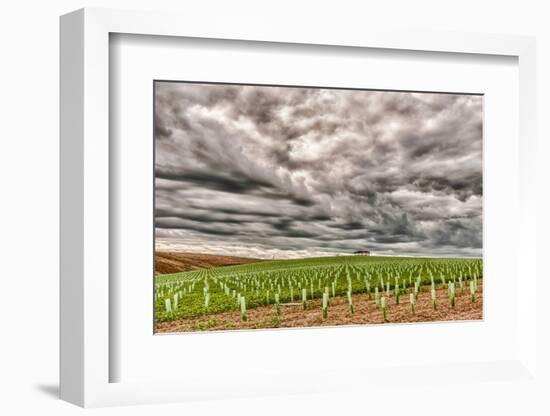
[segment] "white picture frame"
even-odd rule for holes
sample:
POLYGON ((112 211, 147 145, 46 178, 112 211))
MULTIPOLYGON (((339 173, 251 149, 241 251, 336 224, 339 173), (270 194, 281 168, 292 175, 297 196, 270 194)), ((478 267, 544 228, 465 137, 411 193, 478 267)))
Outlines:
MULTIPOLYGON (((519 71, 519 123, 520 209, 516 222, 518 233, 516 273, 522 272, 522 284, 533 289, 517 299, 518 343, 515 354, 506 360, 465 363, 442 362, 438 365, 420 365, 414 369, 414 378, 422 384, 439 380, 441 372, 452 371, 454 376, 466 382, 500 379, 537 382, 537 330, 535 317, 537 274, 535 257, 536 203, 534 186, 535 170, 535 42, 533 38, 505 35, 364 30, 360 33, 343 31, 328 34, 322 27, 313 26, 306 31, 291 27, 282 28, 264 21, 246 21, 237 27, 221 18, 210 24, 175 14, 99 9, 83 9, 61 17, 61 299, 60 322, 61 398, 82 407, 181 401, 204 398, 306 393, 338 390, 344 388, 372 386, 375 382, 412 370, 386 367, 368 373, 346 369, 337 370, 336 380, 347 379, 350 384, 327 380, 317 383, 307 383, 282 376, 238 382, 221 392, 221 384, 228 381, 220 375, 220 383, 208 391, 208 386, 214 383, 206 377, 176 381, 139 382, 111 382, 110 365, 119 358, 110 348, 110 310, 111 305, 109 275, 112 260, 109 256, 110 222, 109 190, 111 161, 109 155, 109 35, 115 33, 314 45, 331 45, 335 47, 375 48, 461 54, 505 55, 518 58, 519 71), (482 377, 471 375, 481 373, 482 377)), ((309 382, 319 375, 310 375, 309 382)))

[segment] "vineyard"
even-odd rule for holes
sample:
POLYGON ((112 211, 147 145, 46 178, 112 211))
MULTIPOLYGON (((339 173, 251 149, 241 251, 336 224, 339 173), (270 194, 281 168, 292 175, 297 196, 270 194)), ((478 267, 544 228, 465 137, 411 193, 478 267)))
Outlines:
POLYGON ((451 315, 460 308, 469 308, 481 314, 482 259, 349 256, 337 256, 305 259, 268 261, 155 276, 155 319, 158 332, 174 332, 227 329, 329 325, 370 322, 374 323, 458 319, 463 315, 451 315))

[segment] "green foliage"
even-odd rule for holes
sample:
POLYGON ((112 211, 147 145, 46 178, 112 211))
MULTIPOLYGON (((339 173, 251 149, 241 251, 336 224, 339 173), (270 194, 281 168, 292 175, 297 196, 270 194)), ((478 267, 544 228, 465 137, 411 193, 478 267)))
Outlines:
MULTIPOLYGON (((385 297, 395 296, 396 303, 400 302, 400 296, 411 288, 416 298, 425 286, 433 282, 432 289, 436 289, 436 282, 462 282, 470 285, 471 295, 474 302, 478 279, 482 277, 482 263, 480 259, 461 259, 351 256, 339 256, 290 260, 267 261, 235 266, 230 266, 155 276, 155 317, 157 321, 167 321, 204 316, 221 312, 240 311, 242 320, 247 319, 246 311, 260 306, 275 305, 278 315, 282 304, 298 300, 301 292, 303 308, 307 308, 310 300, 327 298, 327 315, 329 297, 347 296, 351 314, 353 312, 353 303, 350 299, 352 294, 371 294, 373 289, 377 306, 381 308, 381 291, 385 291, 385 297)), ((435 297, 433 303, 435 309, 435 297)))
POLYGON ((204 331, 215 327, 219 324, 218 320, 214 319, 212 319, 205 322, 198 322, 193 325, 194 329, 198 331, 204 331))

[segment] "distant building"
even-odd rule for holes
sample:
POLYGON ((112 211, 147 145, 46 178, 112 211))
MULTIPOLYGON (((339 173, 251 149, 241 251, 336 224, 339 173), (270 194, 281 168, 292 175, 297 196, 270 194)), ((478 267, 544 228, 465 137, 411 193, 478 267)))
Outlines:
POLYGON ((352 253, 355 255, 370 256, 370 251, 366 250, 359 250, 352 253))

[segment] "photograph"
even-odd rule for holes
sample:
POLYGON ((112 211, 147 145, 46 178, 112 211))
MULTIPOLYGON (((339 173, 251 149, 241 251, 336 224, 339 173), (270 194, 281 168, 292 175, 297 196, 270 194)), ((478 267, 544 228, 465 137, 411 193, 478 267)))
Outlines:
POLYGON ((302 86, 241 84, 162 80, 154 80, 154 270, 152 276, 154 287, 154 330, 155 334, 286 328, 302 328, 483 320, 483 94, 468 92, 431 92, 302 86))

